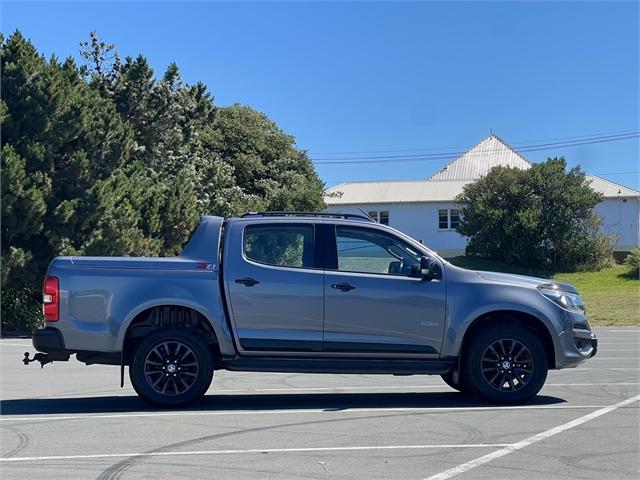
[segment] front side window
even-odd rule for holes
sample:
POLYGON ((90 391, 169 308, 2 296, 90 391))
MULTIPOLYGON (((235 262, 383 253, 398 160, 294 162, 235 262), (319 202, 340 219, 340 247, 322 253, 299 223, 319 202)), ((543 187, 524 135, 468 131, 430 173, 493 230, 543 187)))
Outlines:
POLYGON ((446 209, 440 209, 438 215, 438 228, 441 229, 447 229, 449 228, 448 215, 448 210, 446 209))
POLYGON ((381 274, 403 276, 419 276, 421 254, 405 243, 394 237, 375 230, 342 226, 336 226, 336 233, 338 264, 338 271, 381 274))
POLYGON ((255 225, 247 226, 245 230, 243 247, 246 258, 260 263, 277 266, 300 268, 312 268, 314 264, 314 227, 310 225, 255 225))

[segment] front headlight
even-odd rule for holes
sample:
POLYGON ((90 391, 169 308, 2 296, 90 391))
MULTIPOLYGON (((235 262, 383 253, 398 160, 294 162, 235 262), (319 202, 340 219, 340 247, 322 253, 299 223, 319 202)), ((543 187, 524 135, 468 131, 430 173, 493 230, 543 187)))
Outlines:
POLYGON ((565 310, 570 312, 584 315, 586 310, 584 303, 579 294, 570 292, 561 289, 556 285, 548 284, 538 286, 538 291, 546 298, 565 310))

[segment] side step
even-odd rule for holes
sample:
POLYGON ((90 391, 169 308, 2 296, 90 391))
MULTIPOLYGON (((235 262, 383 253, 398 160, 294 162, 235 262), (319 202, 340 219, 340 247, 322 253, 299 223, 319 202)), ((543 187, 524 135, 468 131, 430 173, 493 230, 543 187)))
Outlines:
POLYGON ((233 371, 276 372, 299 373, 331 373, 354 374, 390 374, 401 375, 424 374, 434 374, 438 375, 449 373, 456 363, 452 361, 428 360, 394 360, 390 359, 380 360, 345 359, 273 358, 268 357, 250 358, 245 357, 226 361, 223 368, 233 371))

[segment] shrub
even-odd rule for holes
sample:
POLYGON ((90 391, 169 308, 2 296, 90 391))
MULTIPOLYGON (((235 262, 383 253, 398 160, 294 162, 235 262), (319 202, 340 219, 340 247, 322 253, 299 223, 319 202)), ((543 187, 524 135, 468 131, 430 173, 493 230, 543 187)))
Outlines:
POLYGON ((640 247, 634 247, 625 259, 624 263, 629 269, 628 275, 633 276, 637 278, 640 277, 640 247))
POLYGON ((465 253, 524 267, 547 271, 598 270, 611 262, 613 239, 601 234, 599 230, 601 221, 594 211, 594 207, 604 198, 592 189, 586 176, 578 166, 567 171, 565 159, 555 158, 534 165, 528 170, 506 167, 495 167, 485 176, 465 186, 462 193, 456 198, 461 208, 461 220, 457 229, 460 234, 470 238, 465 253))
POLYGON ((43 327, 43 319, 39 297, 40 292, 34 292, 32 288, 28 287, 13 288, 9 287, 4 287, 1 293, 1 329, 3 334, 29 334, 34 330, 43 327))

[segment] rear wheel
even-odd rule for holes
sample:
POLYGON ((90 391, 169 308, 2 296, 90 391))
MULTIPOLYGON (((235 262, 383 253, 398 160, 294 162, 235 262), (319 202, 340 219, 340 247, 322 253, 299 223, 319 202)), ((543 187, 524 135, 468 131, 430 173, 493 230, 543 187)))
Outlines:
POLYGON ((211 384, 213 373, 213 358, 208 345, 196 332, 187 329, 169 328, 155 331, 143 340, 137 347, 134 353, 129 370, 130 378, 134 388, 140 397, 156 406, 171 407, 182 406, 202 398, 211 384))
POLYGON ((510 404, 523 402, 535 396, 543 386, 546 379, 548 368, 547 358, 542 344, 533 332, 518 325, 499 324, 483 330, 473 340, 469 347, 463 352, 464 378, 463 384, 467 384, 475 392, 486 399, 498 403, 510 404))

